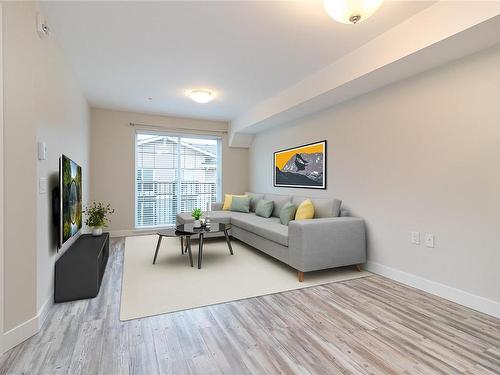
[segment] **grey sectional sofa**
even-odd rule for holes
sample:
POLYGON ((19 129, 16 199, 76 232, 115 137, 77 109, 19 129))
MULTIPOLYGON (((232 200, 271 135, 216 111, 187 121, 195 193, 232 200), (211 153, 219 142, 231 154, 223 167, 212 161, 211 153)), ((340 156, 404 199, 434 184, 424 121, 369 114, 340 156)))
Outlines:
MULTIPOLYGON (((341 216, 341 201, 336 199, 318 198, 311 198, 315 208, 315 217, 309 220, 291 221, 288 226, 280 224, 279 213, 285 203, 290 201, 298 205, 308 197, 287 195, 267 194, 259 194, 247 192, 252 198, 251 208, 255 209, 255 201, 259 199, 273 200, 275 204, 272 216, 268 218, 257 216, 254 212, 246 213, 227 211, 222 210, 222 204, 218 203, 212 205, 212 209, 209 215, 212 221, 231 224, 231 235, 240 240, 291 266, 298 271, 299 282, 304 280, 304 272, 314 271, 343 266, 354 265, 360 270, 360 265, 366 262, 366 250, 365 225, 362 219, 345 216, 341 216)), ((177 215, 178 225, 192 221, 190 213, 182 213, 177 215)))

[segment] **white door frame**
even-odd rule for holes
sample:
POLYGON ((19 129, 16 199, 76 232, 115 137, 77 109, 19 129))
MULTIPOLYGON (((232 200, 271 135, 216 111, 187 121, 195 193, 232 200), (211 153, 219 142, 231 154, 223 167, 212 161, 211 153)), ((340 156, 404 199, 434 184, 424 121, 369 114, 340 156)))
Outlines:
POLYGON ((2 5, 0 2, 0 355, 4 353, 4 153, 3 144, 4 140, 3 137, 4 133, 3 94, 3 33, 3 18, 2 5))

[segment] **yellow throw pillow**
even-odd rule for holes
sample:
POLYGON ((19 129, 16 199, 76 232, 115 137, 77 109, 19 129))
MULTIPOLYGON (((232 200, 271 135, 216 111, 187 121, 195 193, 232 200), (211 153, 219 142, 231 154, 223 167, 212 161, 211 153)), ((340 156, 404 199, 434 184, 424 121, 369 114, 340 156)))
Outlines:
POLYGON ((234 196, 239 197, 249 197, 246 195, 241 195, 225 194, 225 197, 223 206, 223 210, 231 210, 232 200, 234 196))
POLYGON ((295 217, 295 220, 313 219, 314 215, 314 206, 311 200, 310 199, 306 199, 298 206, 295 217))

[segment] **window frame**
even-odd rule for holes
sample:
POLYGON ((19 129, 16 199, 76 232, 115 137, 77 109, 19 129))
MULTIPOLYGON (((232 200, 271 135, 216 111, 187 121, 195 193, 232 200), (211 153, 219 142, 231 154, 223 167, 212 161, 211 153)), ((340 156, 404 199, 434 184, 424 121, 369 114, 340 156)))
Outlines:
MULTIPOLYGON (((217 140, 217 161, 216 166, 217 170, 216 177, 216 200, 218 203, 221 199, 222 193, 222 173, 223 137, 216 135, 209 135, 186 132, 173 132, 166 130, 153 130, 135 129, 134 134, 134 173, 133 177, 134 191, 134 205, 133 209, 134 215, 134 230, 146 230, 162 228, 170 228, 176 224, 167 225, 138 226, 138 213, 137 208, 138 200, 137 191, 138 193, 137 178, 138 167, 137 165, 138 153, 137 140, 138 134, 142 134, 182 138, 189 138, 213 140, 217 140)), ((179 141, 177 144, 177 181, 180 181, 181 170, 180 165, 181 161, 180 154, 180 149, 181 145, 179 141)), ((177 198, 180 198, 181 194, 181 187, 179 182, 177 185, 177 198)), ((180 207, 178 204, 178 211, 180 207)))

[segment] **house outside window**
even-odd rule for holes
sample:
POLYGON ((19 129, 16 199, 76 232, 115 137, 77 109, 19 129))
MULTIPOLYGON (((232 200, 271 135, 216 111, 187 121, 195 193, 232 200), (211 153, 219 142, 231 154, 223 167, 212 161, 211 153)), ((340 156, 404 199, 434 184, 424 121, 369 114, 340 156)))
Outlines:
POLYGON ((212 137, 185 136, 146 132, 136 132, 136 177, 135 181, 136 201, 136 214, 135 227, 139 228, 173 226, 176 221, 176 214, 182 212, 190 212, 195 208, 200 208, 205 211, 209 210, 212 203, 220 200, 221 164, 221 139, 212 137))

